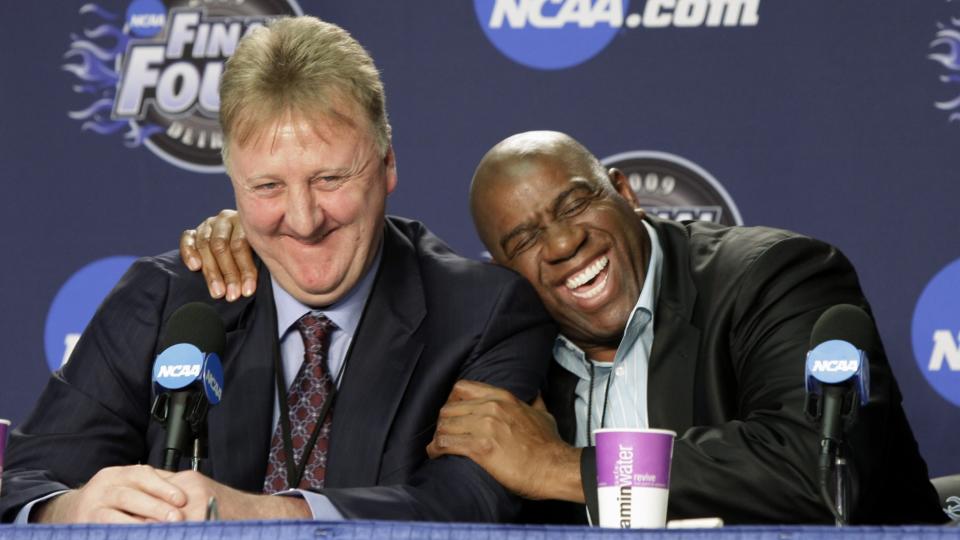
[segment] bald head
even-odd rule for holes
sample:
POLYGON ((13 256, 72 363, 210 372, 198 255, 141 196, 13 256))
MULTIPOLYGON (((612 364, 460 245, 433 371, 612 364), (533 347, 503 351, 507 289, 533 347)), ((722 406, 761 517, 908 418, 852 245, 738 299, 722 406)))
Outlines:
POLYGON ((484 188, 486 184, 495 180, 503 180, 508 181, 520 178, 529 165, 539 160, 546 159, 559 161, 569 170, 585 173, 589 171, 598 176, 605 176, 606 172, 597 158, 580 143, 568 135, 557 131, 529 131, 513 135, 499 142, 486 153, 479 163, 472 180, 470 193, 472 211, 476 193, 484 188))
MULTIPOLYGON (((495 145, 482 158, 473 176, 470 191, 470 209, 477 230, 488 249, 494 253, 487 236, 489 219, 496 210, 488 205, 492 191, 507 184, 515 184, 529 178, 539 166, 545 163, 555 164, 572 175, 600 178, 606 178, 607 172, 597 158, 585 147, 569 135, 555 131, 529 131, 510 136, 495 145)), ((604 189, 613 189, 609 182, 603 182, 604 189)))

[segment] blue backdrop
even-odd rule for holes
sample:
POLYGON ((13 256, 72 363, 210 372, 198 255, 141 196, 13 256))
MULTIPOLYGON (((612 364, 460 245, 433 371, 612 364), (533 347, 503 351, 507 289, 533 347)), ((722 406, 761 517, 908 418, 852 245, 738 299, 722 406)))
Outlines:
POLYGON ((872 304, 916 434, 933 475, 959 472, 960 437, 953 435, 960 419, 960 250, 957 226, 960 158, 960 4, 949 0, 848 2, 829 0, 516 0, 401 1, 363 0, 166 1, 30 2, 9 0, 0 4, 0 74, 0 149, 3 183, 0 246, 3 252, 0 375, 0 415, 19 423, 105 293, 132 258, 175 248, 180 231, 233 202, 228 179, 209 162, 218 132, 204 97, 204 79, 229 50, 229 24, 281 13, 312 13, 347 28, 371 51, 385 78, 400 177, 388 211, 422 220, 463 254, 479 257, 482 249, 469 220, 465 196, 474 166, 488 147, 512 132, 553 128, 572 134, 601 157, 632 168, 634 187, 662 212, 788 228, 833 242, 853 260, 872 304), (200 7, 195 23, 179 29, 188 61, 175 68, 177 47, 167 48, 172 13, 192 14, 186 3, 200 7), (166 60, 134 66, 135 51, 165 50, 166 60), (116 103, 122 86, 144 106, 131 113, 116 103))

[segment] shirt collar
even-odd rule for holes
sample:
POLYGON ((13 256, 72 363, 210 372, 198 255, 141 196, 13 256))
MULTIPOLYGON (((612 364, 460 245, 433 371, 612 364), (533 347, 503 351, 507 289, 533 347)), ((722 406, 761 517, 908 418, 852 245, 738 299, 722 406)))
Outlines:
MULTIPOLYGON (((663 255, 657 231, 644 219, 643 223, 649 238, 651 247, 650 258, 641 292, 628 320, 615 360, 619 360, 620 354, 626 344, 633 343, 646 326, 652 323, 660 286, 663 255)), ((553 351, 555 360, 569 371, 581 378, 589 378, 589 368, 587 356, 581 349, 566 337, 561 334, 555 340, 553 351)), ((610 366, 612 363, 602 363, 597 366, 610 366)))
POLYGON ((278 335, 281 339, 291 326, 305 314, 311 311, 321 312, 335 324, 337 329, 345 331, 348 336, 353 336, 357 328, 382 258, 383 242, 381 241, 376 257, 364 276, 345 296, 335 303, 321 309, 316 309, 302 303, 281 287, 271 275, 271 282, 277 314, 278 335))

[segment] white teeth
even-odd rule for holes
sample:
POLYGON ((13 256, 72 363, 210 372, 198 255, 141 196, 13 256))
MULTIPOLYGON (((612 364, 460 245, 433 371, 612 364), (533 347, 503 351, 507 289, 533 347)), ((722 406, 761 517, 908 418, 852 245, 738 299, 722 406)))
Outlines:
POLYGON ((572 276, 566 280, 565 284, 567 288, 572 290, 577 288, 593 279, 606 267, 609 262, 607 256, 602 256, 592 263, 586 268, 580 272, 572 276))
POLYGON ((604 289, 610 275, 606 275, 589 289, 582 291, 571 291, 572 295, 578 298, 589 299, 598 296, 604 289))

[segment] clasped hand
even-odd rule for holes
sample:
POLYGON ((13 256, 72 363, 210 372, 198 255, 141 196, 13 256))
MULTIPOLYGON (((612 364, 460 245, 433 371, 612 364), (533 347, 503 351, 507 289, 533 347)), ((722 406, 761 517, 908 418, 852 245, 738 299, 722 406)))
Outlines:
POLYGON ((251 519, 263 517, 279 518, 310 517, 309 509, 303 499, 291 497, 275 497, 246 493, 219 483, 195 471, 168 472, 145 465, 108 467, 99 471, 81 488, 67 492, 45 502, 33 511, 32 521, 51 523, 131 523, 197 521, 205 519, 209 498, 216 498, 221 519, 251 519))

